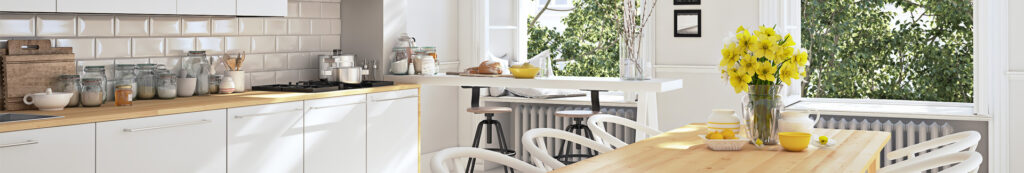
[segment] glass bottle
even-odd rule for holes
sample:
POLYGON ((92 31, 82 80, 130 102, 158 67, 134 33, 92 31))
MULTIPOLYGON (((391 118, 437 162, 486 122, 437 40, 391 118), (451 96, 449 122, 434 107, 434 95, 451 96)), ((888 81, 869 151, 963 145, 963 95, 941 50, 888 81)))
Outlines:
POLYGON ((206 55, 205 51, 189 51, 188 55, 182 59, 183 70, 186 74, 185 78, 196 78, 196 85, 194 95, 209 95, 209 76, 211 72, 210 67, 211 62, 206 55))
POLYGON ((56 85, 52 87, 55 91, 60 92, 68 92, 73 94, 71 98, 67 107, 75 107, 79 106, 80 98, 80 93, 81 83, 79 75, 62 75, 58 77, 56 85))
POLYGON ((156 94, 156 83, 157 77, 154 71, 156 68, 156 64, 139 64, 138 67, 139 67, 138 76, 136 80, 138 88, 136 89, 138 96, 137 96, 139 100, 153 99, 156 94))
POLYGON ((116 87, 115 92, 115 105, 118 106, 131 106, 132 104, 132 99, 134 98, 132 85, 128 84, 121 84, 116 87))
POLYGON ((98 79, 100 83, 96 84, 99 88, 102 93, 102 101, 98 104, 101 104, 107 100, 107 91, 109 91, 107 86, 108 80, 106 76, 105 70, 105 66, 86 66, 81 76, 83 80, 83 85, 85 85, 84 79, 91 78, 98 79))
POLYGON ((171 73, 168 71, 162 71, 158 73, 158 78, 156 86, 157 88, 157 97, 161 99, 173 99, 177 97, 177 74, 171 73))
POLYGON ((82 82, 81 97, 81 105, 85 107, 96 107, 100 106, 105 103, 106 90, 105 83, 103 78, 82 78, 82 82))
POLYGON ((136 96, 138 92, 137 89, 137 83, 136 79, 138 75, 137 70, 137 65, 133 64, 117 64, 115 71, 115 81, 116 79, 115 85, 130 85, 132 92, 132 96, 136 96))

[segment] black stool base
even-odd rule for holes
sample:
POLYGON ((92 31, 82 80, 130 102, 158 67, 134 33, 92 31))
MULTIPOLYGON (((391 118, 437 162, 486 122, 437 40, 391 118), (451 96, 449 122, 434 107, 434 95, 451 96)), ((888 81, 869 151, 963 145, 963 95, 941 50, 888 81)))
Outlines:
MULTIPOLYGON (((477 127, 472 147, 476 148, 479 147, 481 133, 486 125, 487 133, 486 135, 487 139, 487 143, 492 143, 492 132, 492 125, 496 130, 497 136, 499 144, 499 148, 483 148, 485 149, 501 153, 510 156, 514 157, 516 153, 513 149, 512 151, 505 139, 501 124, 497 121, 492 119, 494 114, 489 113, 485 115, 487 119, 480 122, 477 127)), ((466 169, 465 173, 470 173, 474 172, 476 158, 469 158, 466 169)), ((515 171, 505 165, 504 170, 507 173, 513 173, 515 171)))

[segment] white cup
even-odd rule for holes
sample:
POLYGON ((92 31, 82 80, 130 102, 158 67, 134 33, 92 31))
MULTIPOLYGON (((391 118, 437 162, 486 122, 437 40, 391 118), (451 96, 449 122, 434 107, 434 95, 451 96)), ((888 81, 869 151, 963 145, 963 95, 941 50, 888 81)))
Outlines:
POLYGON ((235 88, 234 93, 238 93, 245 92, 246 90, 246 78, 245 71, 227 71, 228 74, 233 80, 235 88))

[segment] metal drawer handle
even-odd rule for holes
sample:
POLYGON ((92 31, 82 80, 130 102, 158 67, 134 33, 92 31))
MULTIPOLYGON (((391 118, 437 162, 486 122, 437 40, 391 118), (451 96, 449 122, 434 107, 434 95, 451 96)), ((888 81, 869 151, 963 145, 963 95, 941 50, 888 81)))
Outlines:
POLYGON ((167 128, 182 126, 193 125, 204 124, 209 123, 212 121, 205 119, 202 120, 193 122, 180 123, 176 124, 172 124, 157 126, 140 128, 128 129, 127 128, 122 131, 126 132, 136 132, 143 131, 160 129, 167 128))
POLYGON ((376 102, 390 101, 395 100, 411 98, 416 98, 420 97, 417 95, 413 95, 415 96, 410 96, 395 98, 388 99, 384 99, 374 100, 376 102))
POLYGON ((310 110, 320 109, 331 108, 345 106, 349 106, 351 105, 362 104, 366 102, 358 102, 356 103, 344 104, 338 105, 322 106, 310 107, 310 110))
POLYGON ((240 119, 248 117, 260 116, 269 115, 280 113, 291 112, 297 111, 301 111, 304 109, 300 108, 297 108, 288 110, 274 112, 264 113, 253 114, 245 115, 237 115, 233 117, 236 119, 240 119))
POLYGON ((38 144, 40 142, 32 140, 28 140, 24 142, 23 142, 8 144, 6 144, 0 145, 0 148, 5 148, 19 146, 30 145, 34 144, 38 144))

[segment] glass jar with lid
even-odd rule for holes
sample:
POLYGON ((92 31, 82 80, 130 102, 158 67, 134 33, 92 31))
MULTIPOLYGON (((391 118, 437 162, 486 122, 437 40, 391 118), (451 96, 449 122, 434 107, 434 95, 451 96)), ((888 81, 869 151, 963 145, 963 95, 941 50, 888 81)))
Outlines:
POLYGON ((105 103, 106 89, 105 84, 103 78, 82 78, 82 87, 80 93, 81 105, 85 107, 98 107, 105 103))
POLYGON ((164 99, 173 99, 177 97, 177 89, 178 91, 177 78, 178 78, 177 74, 171 73, 168 71, 160 71, 156 73, 158 78, 156 85, 157 93, 157 98, 164 99))
POLYGON ((209 95, 209 76, 211 73, 210 67, 211 63, 205 52, 206 51, 189 51, 188 55, 182 59, 182 71, 185 78, 195 78, 196 82, 194 91, 194 95, 209 95))
POLYGON ((137 98, 141 100, 152 99, 156 96, 156 83, 157 77, 155 73, 156 68, 156 64, 139 64, 138 67, 139 67, 138 76, 136 80, 138 88, 136 89, 137 93, 137 98))
POLYGON ((90 78, 94 78, 98 79, 100 83, 97 85, 103 93, 102 98, 103 99, 100 104, 102 104, 102 102, 107 100, 107 96, 106 94, 108 90, 107 84, 108 80, 106 76, 106 66, 85 66, 84 71, 80 77, 83 79, 83 85, 85 85, 84 79, 90 78))
POLYGON ((80 93, 79 91, 81 87, 80 75, 60 75, 57 81, 53 87, 54 91, 59 92, 67 92, 73 94, 71 98, 67 107, 75 107, 79 106, 80 97, 80 93))
POLYGON ((412 62, 414 71, 410 71, 410 74, 422 74, 423 68, 422 59, 425 58, 429 57, 426 52, 426 49, 422 48, 414 48, 414 54, 409 58, 412 62))
POLYGON ((133 98, 134 98, 132 85, 124 84, 120 85, 117 85, 116 89, 115 90, 115 106, 131 106, 132 104, 133 98))
POLYGON ((132 94, 133 96, 137 95, 137 81, 136 81, 138 73, 137 70, 137 65, 133 64, 117 64, 115 70, 115 85, 131 85, 132 94))
POLYGON ((209 94, 216 94, 220 91, 219 87, 222 79, 224 77, 221 75, 210 75, 209 80, 209 94))

